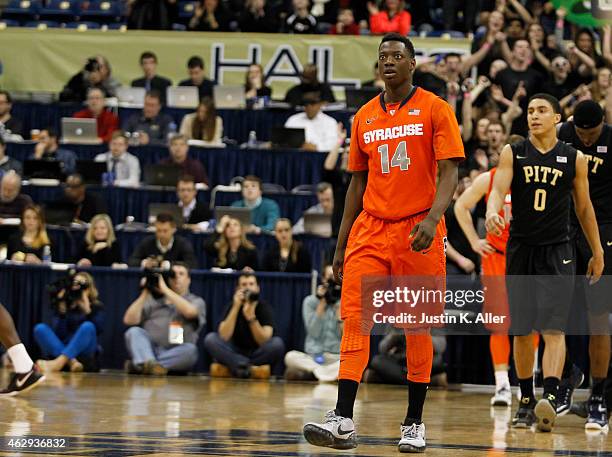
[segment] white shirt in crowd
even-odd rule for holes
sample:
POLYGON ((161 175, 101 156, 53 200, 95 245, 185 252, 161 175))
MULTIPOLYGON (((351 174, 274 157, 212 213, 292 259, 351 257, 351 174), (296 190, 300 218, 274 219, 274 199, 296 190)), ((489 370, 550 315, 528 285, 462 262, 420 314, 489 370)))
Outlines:
POLYGON ((333 147, 337 145, 338 139, 338 129, 336 120, 323 112, 319 112, 313 119, 309 119, 305 113, 298 113, 293 115, 288 118, 285 124, 286 128, 305 128, 305 142, 314 144, 319 152, 329 152, 333 147))
POLYGON ((138 187, 140 183, 140 164, 137 157, 127 152, 123 153, 119 158, 113 158, 112 154, 110 151, 97 155, 94 160, 97 162, 106 162, 107 166, 107 171, 115 173, 115 178, 114 185, 122 187, 138 187))

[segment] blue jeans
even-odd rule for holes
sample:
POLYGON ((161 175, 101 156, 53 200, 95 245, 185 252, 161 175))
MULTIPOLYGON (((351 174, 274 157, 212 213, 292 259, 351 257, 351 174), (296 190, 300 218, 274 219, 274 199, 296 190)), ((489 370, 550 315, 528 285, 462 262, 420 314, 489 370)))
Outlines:
POLYGON ((261 346, 251 353, 246 353, 238 348, 229 341, 224 340, 215 332, 211 332, 204 338, 204 346, 211 356, 220 363, 227 366, 234 374, 237 368, 243 368, 252 365, 264 365, 268 364, 272 365, 283 358, 285 351, 285 346, 283 340, 277 336, 271 338, 261 346))
POLYGON ((66 343, 61 341, 49 325, 41 323, 37 324, 34 328, 34 337, 41 349, 44 357, 56 358, 62 354, 72 360, 80 356, 90 356, 96 353, 97 347, 97 339, 96 328, 93 323, 86 321, 81 324, 73 336, 66 343))
POLYGON ((126 331, 125 336, 126 345, 129 352, 135 365, 139 365, 149 361, 155 361, 168 370, 175 371, 189 371, 197 361, 198 357, 198 351, 196 345, 191 343, 185 343, 165 348, 156 345, 152 342, 148 333, 142 327, 131 327, 126 331))

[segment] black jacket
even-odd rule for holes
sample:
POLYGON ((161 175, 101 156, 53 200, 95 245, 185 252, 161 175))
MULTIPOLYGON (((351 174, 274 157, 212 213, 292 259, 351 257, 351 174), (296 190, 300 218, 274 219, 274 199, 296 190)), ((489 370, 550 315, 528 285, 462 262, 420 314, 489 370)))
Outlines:
MULTIPOLYGON (((154 76, 150 82, 150 86, 149 90, 155 91, 159 93, 161 98, 161 102, 164 106, 166 102, 166 92, 168 87, 172 86, 172 82, 168 79, 160 76, 154 76)), ((131 82, 131 87, 145 88, 147 87, 146 82, 146 78, 142 78, 136 79, 131 82)))
POLYGON ((311 270, 311 258, 307 249, 300 243, 295 263, 292 261, 291 254, 286 260, 281 259, 279 246, 277 242, 274 246, 267 251, 262 262, 263 266, 263 270, 274 272, 299 273, 309 273, 311 270))
POLYGON ((196 205, 190 215, 188 220, 185 221, 186 224, 195 224, 212 219, 212 214, 208 206, 201 202, 197 201, 196 205))
POLYGON ((131 255, 128 261, 129 266, 140 267, 142 260, 148 257, 160 257, 171 262, 178 261, 187 263, 191 270, 198 267, 198 262, 191 244, 186 239, 176 235, 174 237, 174 242, 172 248, 164 254, 160 252, 157 246, 155 234, 142 240, 131 255))

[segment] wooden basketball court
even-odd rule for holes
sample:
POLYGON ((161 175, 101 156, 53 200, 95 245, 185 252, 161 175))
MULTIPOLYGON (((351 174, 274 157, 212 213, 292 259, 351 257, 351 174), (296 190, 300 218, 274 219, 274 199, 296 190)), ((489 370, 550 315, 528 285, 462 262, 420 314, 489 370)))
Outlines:
MULTIPOLYGON (((46 456, 57 455, 113 457, 134 456, 322 456, 341 455, 378 456, 399 455, 396 447, 400 423, 405 413, 407 391, 400 386, 361 385, 355 412, 360 446, 352 452, 312 447, 302 439, 301 430, 303 423, 309 420, 320 420, 325 412, 335 405, 336 390, 334 384, 296 383, 212 379, 201 376, 155 378, 105 374, 61 374, 48 376, 44 385, 20 397, 0 399, 0 456, 35 455, 46 456), (47 438, 63 440, 66 447, 43 449, 9 447, 9 438, 47 438)), ((559 418, 554 432, 549 434, 512 430, 508 426, 511 416, 509 408, 489 408, 491 390, 471 388, 451 390, 430 390, 424 419, 427 426, 428 456, 544 456, 549 455, 612 456, 612 444, 604 434, 588 435, 584 432, 584 420, 573 415, 559 418)), ((0 371, 0 385, 7 382, 8 372, 0 371)), ((581 392, 575 396, 583 400, 587 392, 581 392)))

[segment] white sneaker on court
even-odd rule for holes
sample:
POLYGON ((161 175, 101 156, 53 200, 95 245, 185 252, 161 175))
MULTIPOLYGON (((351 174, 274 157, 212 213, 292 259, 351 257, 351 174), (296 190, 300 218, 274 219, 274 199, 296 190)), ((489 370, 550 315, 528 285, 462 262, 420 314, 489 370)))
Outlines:
POLYGON ((326 413, 324 423, 318 423, 310 422, 304 425, 303 430, 304 437, 310 444, 337 449, 351 449, 357 447, 357 443, 354 423, 352 419, 336 415, 335 410, 331 410, 326 413))
POLYGON ((401 426, 401 438, 398 444, 398 448, 401 453, 420 453, 424 452, 426 448, 425 429, 425 424, 422 422, 419 424, 414 423, 408 426, 404 425, 401 426))

